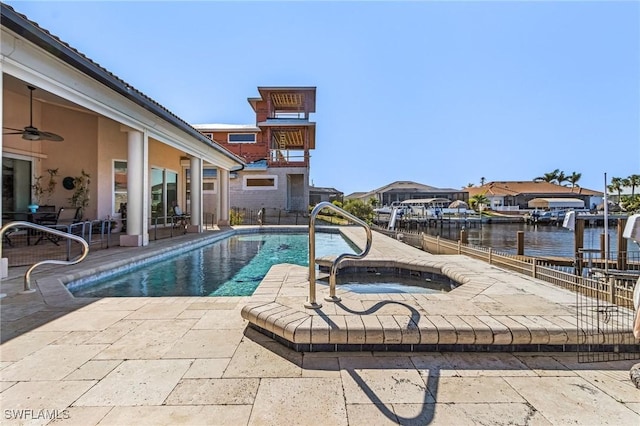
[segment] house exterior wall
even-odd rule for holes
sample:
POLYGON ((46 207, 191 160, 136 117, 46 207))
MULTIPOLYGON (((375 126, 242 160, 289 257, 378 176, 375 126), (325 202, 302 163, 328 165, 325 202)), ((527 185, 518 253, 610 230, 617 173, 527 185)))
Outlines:
POLYGON ((203 132, 206 133, 212 133, 214 140, 219 143, 227 149, 244 158, 249 162, 268 158, 269 154, 269 146, 268 141, 264 140, 265 136, 262 132, 244 131, 227 132, 203 132), (228 143, 228 135, 231 133, 256 133, 256 143, 228 143))
POLYGON ((288 206, 288 196, 292 190, 289 175, 295 175, 299 181, 308 182, 308 172, 306 168, 270 168, 265 171, 254 172, 250 171, 239 172, 235 178, 230 179, 231 207, 251 209, 270 208, 288 210, 306 210, 309 197, 309 190, 308 185, 298 186, 293 191, 299 191, 299 196, 303 198, 303 204, 296 206, 288 206), (265 177, 276 178, 276 188, 250 188, 246 186, 246 178, 262 178, 265 177))
MULTIPOLYGON (((251 209, 270 208, 292 211, 307 211, 309 203, 309 151, 315 147, 315 123, 309 121, 309 114, 315 111, 315 88, 259 87, 261 98, 248 98, 256 117, 255 125, 193 125, 202 133, 208 136, 228 150, 243 158, 251 166, 233 175, 230 180, 230 191, 231 207, 251 209), (255 142, 229 143, 229 134, 255 134, 255 142), (261 186, 249 186, 245 180, 250 177, 259 177, 274 181, 273 187, 261 186)), ((205 206, 210 206, 210 202, 205 199, 205 206)))

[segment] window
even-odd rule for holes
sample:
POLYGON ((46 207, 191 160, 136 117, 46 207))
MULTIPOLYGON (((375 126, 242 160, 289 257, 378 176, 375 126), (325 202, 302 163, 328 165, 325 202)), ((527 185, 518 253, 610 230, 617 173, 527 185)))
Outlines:
POLYGON ((228 134, 228 143, 256 143, 256 134, 252 133, 230 133, 232 134, 228 134))
POLYGON ((272 178, 254 178, 246 180, 247 187, 273 187, 275 184, 275 180, 272 178))
POLYGON ((256 190, 272 190, 277 189, 277 176, 271 175, 265 175, 261 176, 256 176, 254 177, 244 176, 243 189, 256 190))
POLYGON ((114 178, 113 182, 114 194, 113 203, 114 209, 114 213, 120 212, 122 205, 127 203, 127 161, 114 160, 113 173, 114 178))

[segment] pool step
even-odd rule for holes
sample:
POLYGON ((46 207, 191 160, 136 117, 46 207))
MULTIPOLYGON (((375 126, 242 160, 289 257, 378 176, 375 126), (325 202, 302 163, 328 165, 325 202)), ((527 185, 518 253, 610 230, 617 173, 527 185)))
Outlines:
MULTIPOLYGON (((472 351, 488 352, 523 351, 548 351, 573 352, 593 341, 593 335, 588 337, 583 333, 577 333, 575 327, 568 323, 546 321, 536 324, 525 316, 517 315, 491 320, 485 317, 483 322, 473 315, 425 315, 414 309, 409 313, 401 313, 402 309, 382 315, 377 310, 388 309, 395 304, 400 308, 408 308, 407 303, 392 301, 381 301, 360 313, 343 304, 332 306, 330 302, 322 314, 317 310, 299 309, 275 301, 250 303, 243 308, 240 315, 249 322, 251 327, 293 349, 301 352, 326 351, 472 351)), ((621 352, 640 352, 640 346, 630 333, 601 333, 596 333, 601 350, 610 346, 621 352)))

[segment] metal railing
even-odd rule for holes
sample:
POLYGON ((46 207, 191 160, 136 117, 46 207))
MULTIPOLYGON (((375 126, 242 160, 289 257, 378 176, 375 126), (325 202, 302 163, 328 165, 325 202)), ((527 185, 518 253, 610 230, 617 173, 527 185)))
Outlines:
POLYGON ((178 216, 174 215, 160 216, 155 216, 149 219, 149 237, 155 240, 162 239, 160 238, 174 237, 174 233, 177 235, 183 235, 187 233, 187 227, 190 223, 191 218, 191 214, 185 214, 178 216), (158 231, 161 231, 159 236, 158 231), (166 230, 169 231, 162 232, 166 230))
POLYGON ((360 259, 366 256, 371 248, 372 240, 372 235, 371 230, 367 223, 329 202, 321 202, 315 206, 310 216, 309 231, 309 297, 307 301, 304 305, 306 308, 315 309, 322 307, 322 305, 316 302, 315 243, 315 220, 317 216, 323 208, 328 208, 342 215, 346 218, 359 225, 365 229, 367 239, 365 248, 361 253, 357 254, 343 253, 336 257, 331 266, 329 280, 330 292, 329 296, 324 299, 327 301, 334 302, 338 302, 342 299, 336 296, 336 276, 339 264, 345 259, 360 259))
MULTIPOLYGON (((307 225, 309 222, 309 214, 307 210, 302 211, 298 210, 289 211, 284 209, 270 208, 257 208, 253 209, 237 207, 230 207, 230 214, 234 219, 235 225, 307 225)), ((211 215, 211 221, 215 220, 215 213, 205 213, 205 221, 208 215, 211 215)))
POLYGON ((0 240, 4 240, 5 232, 10 229, 19 228, 25 228, 40 231, 46 236, 52 235, 59 238, 67 240, 67 245, 70 245, 70 240, 74 240, 82 245, 82 252, 79 257, 73 260, 55 260, 51 259, 40 261, 29 267, 24 276, 24 290, 18 293, 25 294, 36 292, 31 287, 31 274, 36 267, 46 264, 69 265, 73 265, 78 263, 85 259, 89 251, 89 246, 83 237, 66 232, 59 231, 59 230, 25 221, 16 221, 5 224, 0 230, 0 240))
MULTIPOLYGON (((619 306, 632 306, 633 287, 638 277, 639 262, 632 260, 638 257, 631 253, 626 253, 625 260, 626 271, 612 270, 608 273, 601 269, 592 268, 592 272, 584 276, 580 268, 576 274, 577 262, 570 268, 554 266, 541 259, 527 256, 520 256, 499 252, 489 248, 474 246, 437 237, 421 234, 422 244, 422 249, 434 254, 462 254, 486 262, 490 264, 524 274, 572 291, 578 293, 606 300, 619 306)), ((601 263, 605 260, 590 259, 594 264, 601 263)))

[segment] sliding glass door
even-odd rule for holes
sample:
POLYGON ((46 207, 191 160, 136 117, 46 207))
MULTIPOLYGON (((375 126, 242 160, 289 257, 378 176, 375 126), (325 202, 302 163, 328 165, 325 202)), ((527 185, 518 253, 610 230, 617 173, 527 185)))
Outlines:
POLYGON ((152 168, 150 177, 151 185, 151 213, 153 221, 151 225, 170 223, 166 218, 171 216, 173 212, 172 207, 177 204, 178 177, 177 173, 164 169, 156 168, 152 168))
POLYGON ((9 212, 26 212, 31 201, 32 169, 32 162, 27 160, 3 156, 2 161, 2 204, 3 216, 7 219, 12 220, 9 212))

